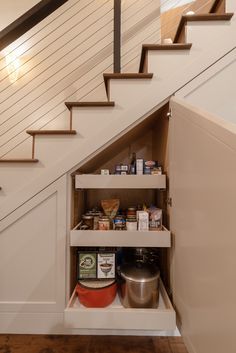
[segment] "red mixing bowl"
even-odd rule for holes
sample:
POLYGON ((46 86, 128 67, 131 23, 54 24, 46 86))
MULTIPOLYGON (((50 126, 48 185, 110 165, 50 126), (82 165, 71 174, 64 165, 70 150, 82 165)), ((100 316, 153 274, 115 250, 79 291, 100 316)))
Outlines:
POLYGON ((97 281, 99 280, 82 280, 77 283, 76 290, 81 304, 86 307, 95 308, 100 308, 105 307, 111 304, 116 297, 117 289, 117 285, 115 280, 97 281))

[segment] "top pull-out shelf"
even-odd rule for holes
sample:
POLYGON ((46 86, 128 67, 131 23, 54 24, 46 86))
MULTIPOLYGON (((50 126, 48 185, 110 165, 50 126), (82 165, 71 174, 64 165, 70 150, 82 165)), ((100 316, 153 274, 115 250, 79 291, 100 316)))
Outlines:
POLYGON ((166 189, 166 175, 106 175, 100 175, 82 174, 80 175, 76 175, 75 180, 75 187, 78 189, 166 189))

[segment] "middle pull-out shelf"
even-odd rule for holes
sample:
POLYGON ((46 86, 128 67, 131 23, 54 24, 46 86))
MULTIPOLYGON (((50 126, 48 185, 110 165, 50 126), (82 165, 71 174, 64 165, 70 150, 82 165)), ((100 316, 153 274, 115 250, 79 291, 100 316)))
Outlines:
POLYGON ((90 246, 101 247, 105 246, 112 247, 110 246, 119 247, 171 247, 171 236, 170 231, 163 226, 161 230, 153 231, 131 231, 123 230, 125 231, 109 230, 104 231, 100 230, 78 230, 76 226, 70 233, 70 246, 90 246))
POLYGON ((75 188, 80 189, 166 189, 166 175, 162 174, 163 175, 100 175, 84 174, 76 175, 75 180, 75 188))
POLYGON ((118 294, 112 304, 105 308, 87 308, 80 304, 76 291, 74 291, 67 307, 64 313, 64 318, 65 326, 72 329, 106 329, 139 330, 174 330, 176 326, 176 315, 162 282, 160 280, 160 291, 158 308, 154 309, 142 309, 124 308, 120 302, 118 294))

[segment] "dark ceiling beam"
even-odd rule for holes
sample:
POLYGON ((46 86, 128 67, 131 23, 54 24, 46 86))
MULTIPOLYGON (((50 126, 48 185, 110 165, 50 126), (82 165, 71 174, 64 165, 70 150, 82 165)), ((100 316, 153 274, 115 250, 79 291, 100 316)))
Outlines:
POLYGON ((55 11, 55 10, 68 1, 69 0, 42 0, 24 14, 17 19, 0 32, 0 51, 6 47, 29 30, 48 16, 55 11))

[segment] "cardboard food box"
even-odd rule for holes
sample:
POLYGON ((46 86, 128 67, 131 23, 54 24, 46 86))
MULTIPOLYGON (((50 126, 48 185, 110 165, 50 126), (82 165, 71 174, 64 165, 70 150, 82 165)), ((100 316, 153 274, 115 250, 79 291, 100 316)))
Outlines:
POLYGON ((98 253, 97 256, 97 278, 100 279, 111 279, 115 278, 115 253, 98 253))
POLYGON ((110 248, 106 249, 107 248, 103 248, 99 249, 95 248, 92 250, 78 249, 77 264, 77 280, 88 279, 114 279, 116 274, 116 259, 115 250, 110 248))
POLYGON ((97 256, 96 252, 79 252, 78 255, 78 260, 77 269, 78 279, 96 279, 97 277, 97 256))

